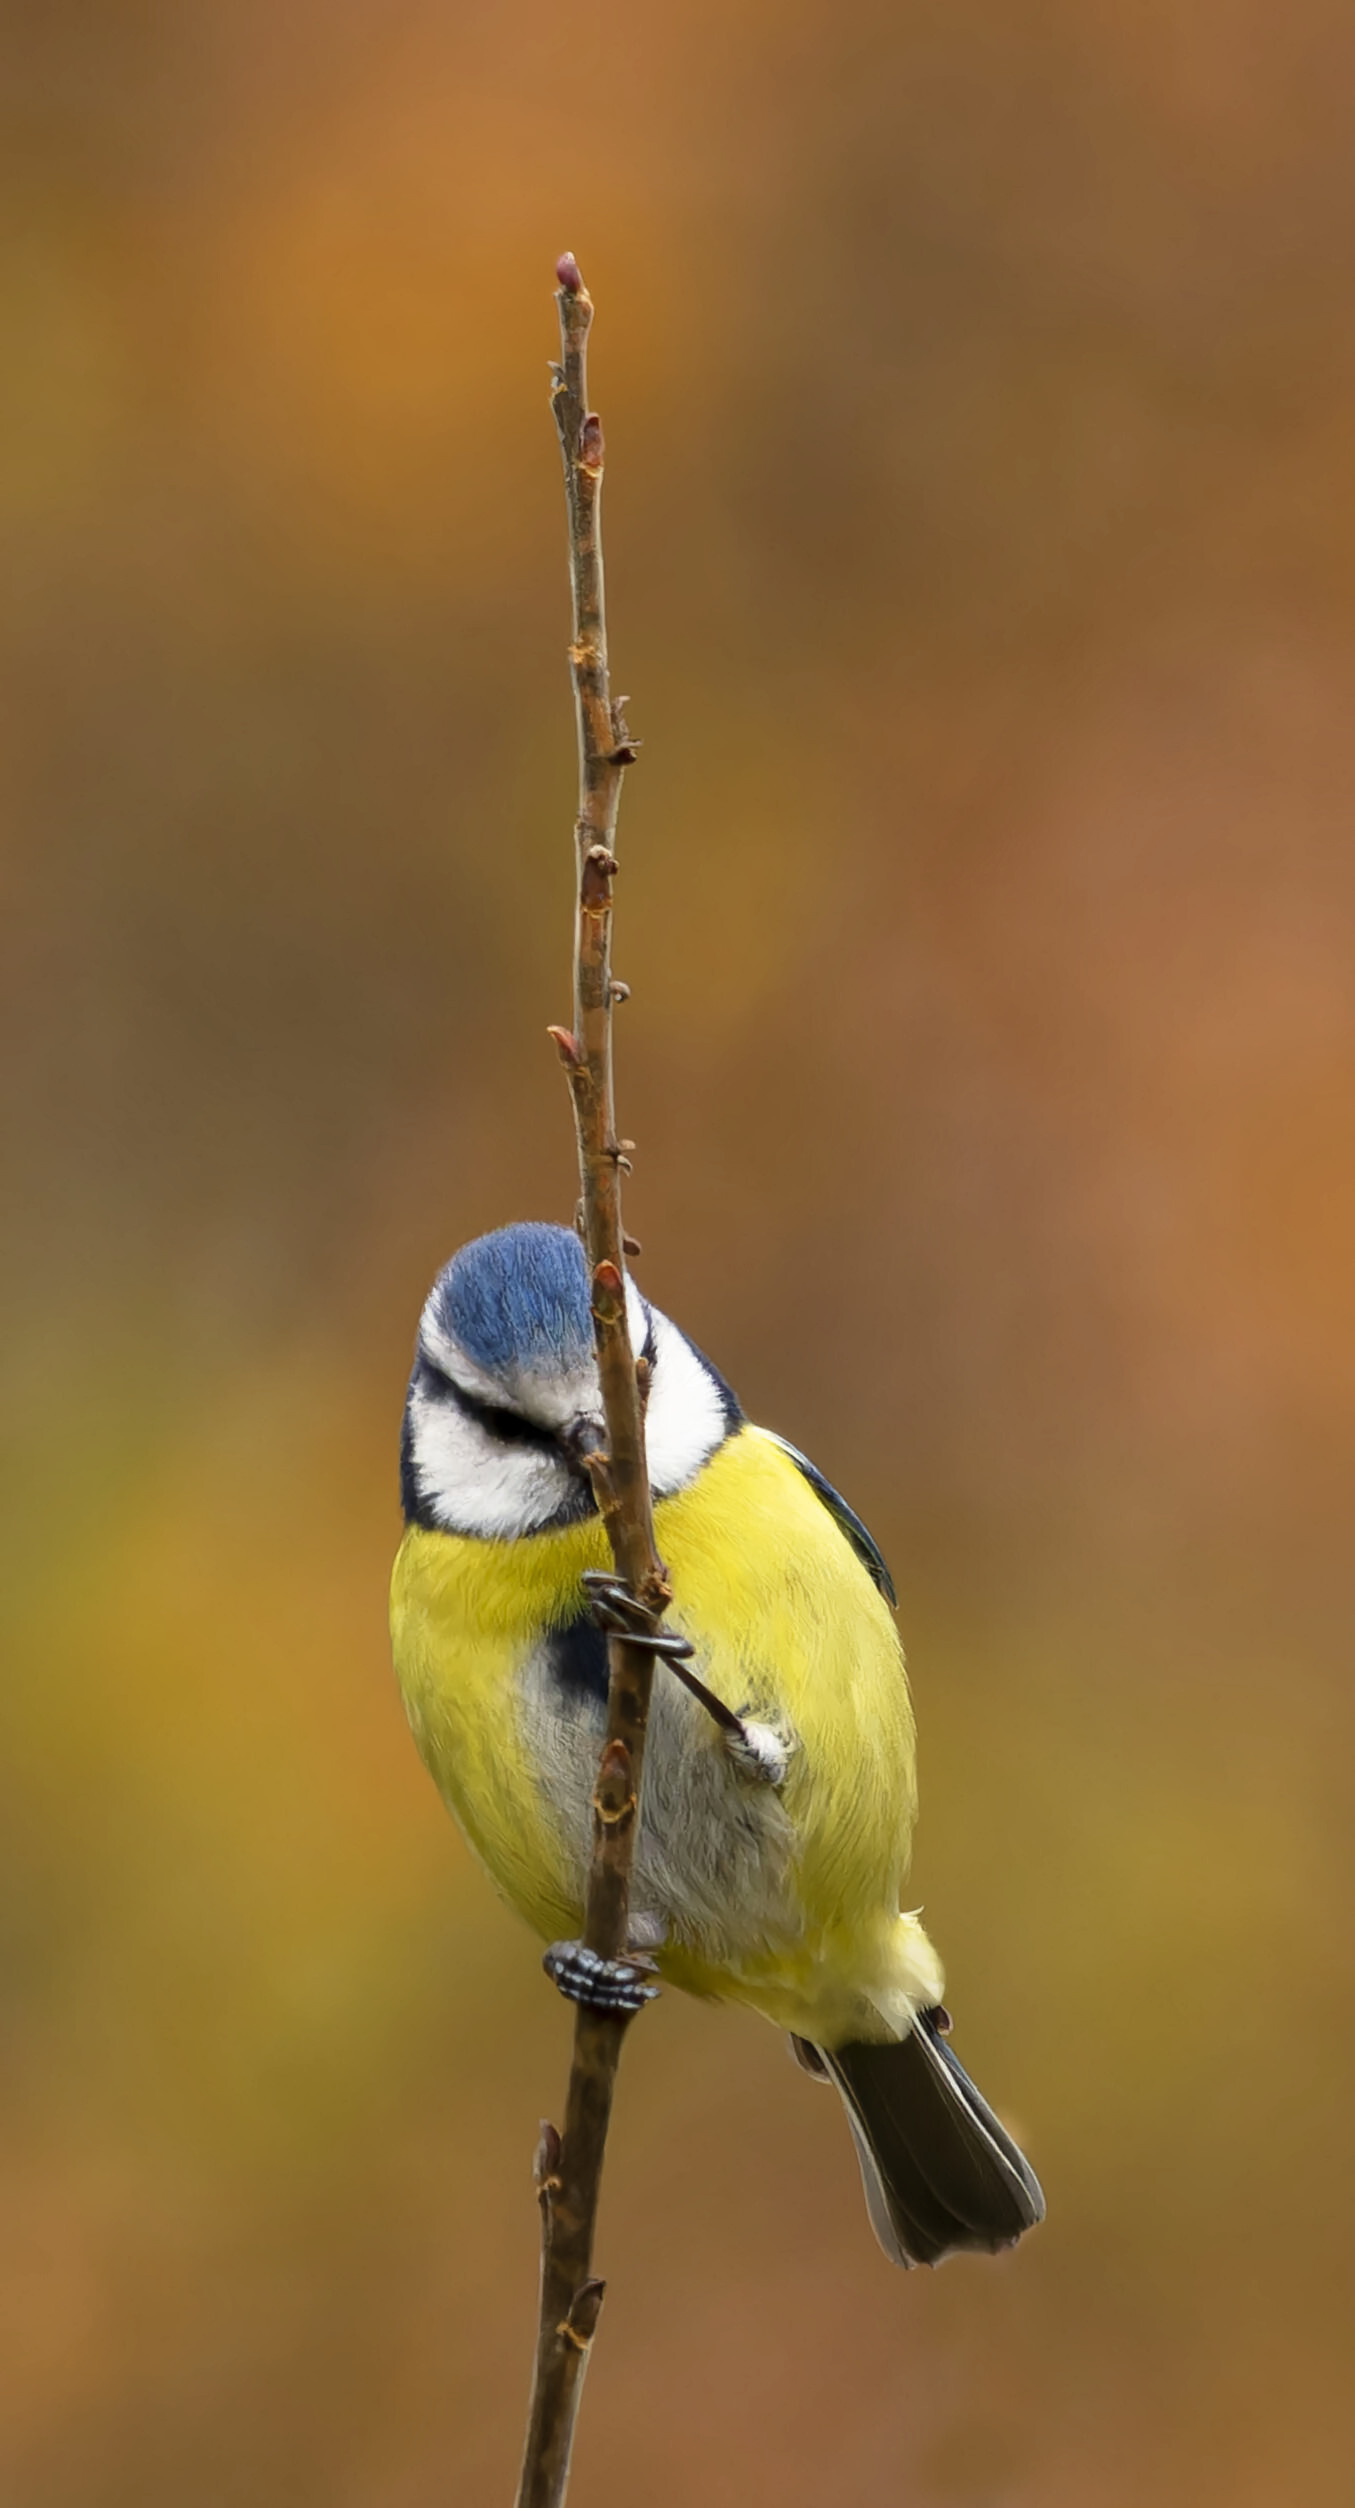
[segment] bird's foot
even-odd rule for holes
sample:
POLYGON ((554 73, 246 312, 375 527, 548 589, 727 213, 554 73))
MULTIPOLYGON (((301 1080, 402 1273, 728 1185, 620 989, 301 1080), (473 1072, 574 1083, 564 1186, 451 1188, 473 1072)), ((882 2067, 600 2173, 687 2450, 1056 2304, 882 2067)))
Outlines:
POLYGON ((545 1971, 566 1998, 599 2011, 635 2013, 658 1995, 660 1989, 647 1974, 652 1964, 642 1956, 620 1960, 604 1958, 579 1941, 562 1941, 551 1945, 542 1958, 545 1971))
POLYGON ((714 1722, 735 1767, 749 1781, 774 1785, 783 1783, 788 1763, 787 1748, 770 1726, 751 1724, 724 1703, 690 1667, 694 1646, 678 1632, 657 1627, 652 1614, 638 1601, 623 1579, 606 1571, 589 1571, 582 1576, 594 1621, 607 1632, 646 1649, 665 1662, 714 1722))
POLYGON ((676 1631, 657 1626, 652 1613, 631 1591, 624 1579, 608 1571, 585 1571, 581 1580, 588 1593, 592 1618, 604 1631, 624 1637, 628 1642, 674 1664, 688 1660, 694 1651, 691 1642, 676 1631))
POLYGON ((730 1759, 739 1774, 749 1782, 777 1787, 784 1783, 788 1770, 790 1753, 785 1741, 772 1726, 740 1716, 739 1731, 725 1734, 725 1746, 730 1759))

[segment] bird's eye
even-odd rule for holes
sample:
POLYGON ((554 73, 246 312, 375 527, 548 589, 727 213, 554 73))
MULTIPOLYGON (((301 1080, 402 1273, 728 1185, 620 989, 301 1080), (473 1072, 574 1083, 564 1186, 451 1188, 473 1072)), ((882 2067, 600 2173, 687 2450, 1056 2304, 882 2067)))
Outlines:
POLYGON ((465 1416, 475 1421, 491 1437, 502 1444, 530 1444, 539 1448, 552 1444, 551 1434, 515 1410, 487 1402, 469 1392, 440 1369, 427 1364, 424 1379, 425 1389, 437 1400, 450 1402, 465 1416))
POLYGON ((529 1443, 539 1445, 550 1443, 549 1433, 517 1412, 509 1409, 476 1401, 463 1396, 464 1406, 489 1435, 504 1443, 529 1443))

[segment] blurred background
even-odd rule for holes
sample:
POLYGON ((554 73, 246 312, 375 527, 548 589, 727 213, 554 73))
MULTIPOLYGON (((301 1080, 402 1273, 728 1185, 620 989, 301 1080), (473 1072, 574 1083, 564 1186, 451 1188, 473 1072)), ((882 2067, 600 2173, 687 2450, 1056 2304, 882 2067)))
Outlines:
POLYGON ((924 1742, 916 1889, 947 1957, 960 2052, 1029 2143, 1051 2218, 1018 2256, 903 2278, 875 2252, 842 2119, 752 2018, 665 1999, 627 2051, 600 2248, 611 2291, 584 2412, 574 2495, 584 2503, 1012 2508, 1345 2501, 1348 2495, 1351 1645, 1355 648, 1355 22, 1338 3, 737 0, 562 19, 536 1, 10 0, 5 9, 0 291, 6 1157, 0 1999, 0 2496, 9 2508, 419 2508, 512 2496, 535 2314, 534 2137, 563 2094, 568 2021, 442 1813, 402 1725, 383 1634, 402 1389, 421 1295, 457 1241, 510 1218, 572 1211, 571 1123, 545 1024, 567 1014, 573 773, 560 467, 546 402, 555 256, 575 249, 596 298, 614 665, 645 748, 623 802, 621 1093, 643 1284, 851 1495, 896 1568, 924 1742))

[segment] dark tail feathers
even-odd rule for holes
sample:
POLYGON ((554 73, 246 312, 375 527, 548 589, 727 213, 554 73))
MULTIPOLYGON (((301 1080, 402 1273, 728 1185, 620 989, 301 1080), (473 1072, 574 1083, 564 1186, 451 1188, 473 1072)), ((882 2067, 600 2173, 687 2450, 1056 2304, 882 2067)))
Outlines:
POLYGON ((902 2043, 853 2043, 833 2050, 797 2050, 808 2069, 828 2072, 841 2093, 855 2139, 872 2226, 887 2256, 904 2266, 936 2263, 955 2250, 997 2251, 1011 2245, 1045 2216, 1044 2196, 1034 2172, 947 2046, 938 2024, 945 2014, 923 2012, 902 2043))

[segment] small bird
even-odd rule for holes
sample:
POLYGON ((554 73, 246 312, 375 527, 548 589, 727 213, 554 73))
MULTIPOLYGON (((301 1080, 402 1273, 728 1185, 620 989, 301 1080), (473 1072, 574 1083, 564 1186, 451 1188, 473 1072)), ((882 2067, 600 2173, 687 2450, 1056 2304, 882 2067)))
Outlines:
POLYGON ((569 1229, 528 1222, 501 1228, 464 1246, 438 1275, 422 1311, 402 1426, 401 1485, 406 1528, 392 1577, 392 1651, 420 1755, 493 1882, 549 1945, 547 1968, 574 1998, 635 2007, 652 1992, 651 1974, 698 1995, 744 2002, 788 2033, 801 2066, 839 2088, 855 2140, 872 2224, 885 2254, 901 2265, 934 2264, 956 2249, 1002 2250, 1044 2217, 1035 2174, 949 2049, 941 1964, 917 1916, 900 1908, 916 1805, 914 1727, 888 1569, 868 1531, 812 1463, 780 1437, 749 1422, 717 1368, 628 1281, 631 1343, 646 1363, 646 1438, 657 1544, 674 1594, 664 1627, 685 1643, 702 1701, 663 1659, 656 1663, 632 1885, 631 1960, 600 1964, 577 1945, 592 1838, 591 1796, 606 1723, 609 1550, 584 1459, 606 1442, 583 1247, 569 1229))

